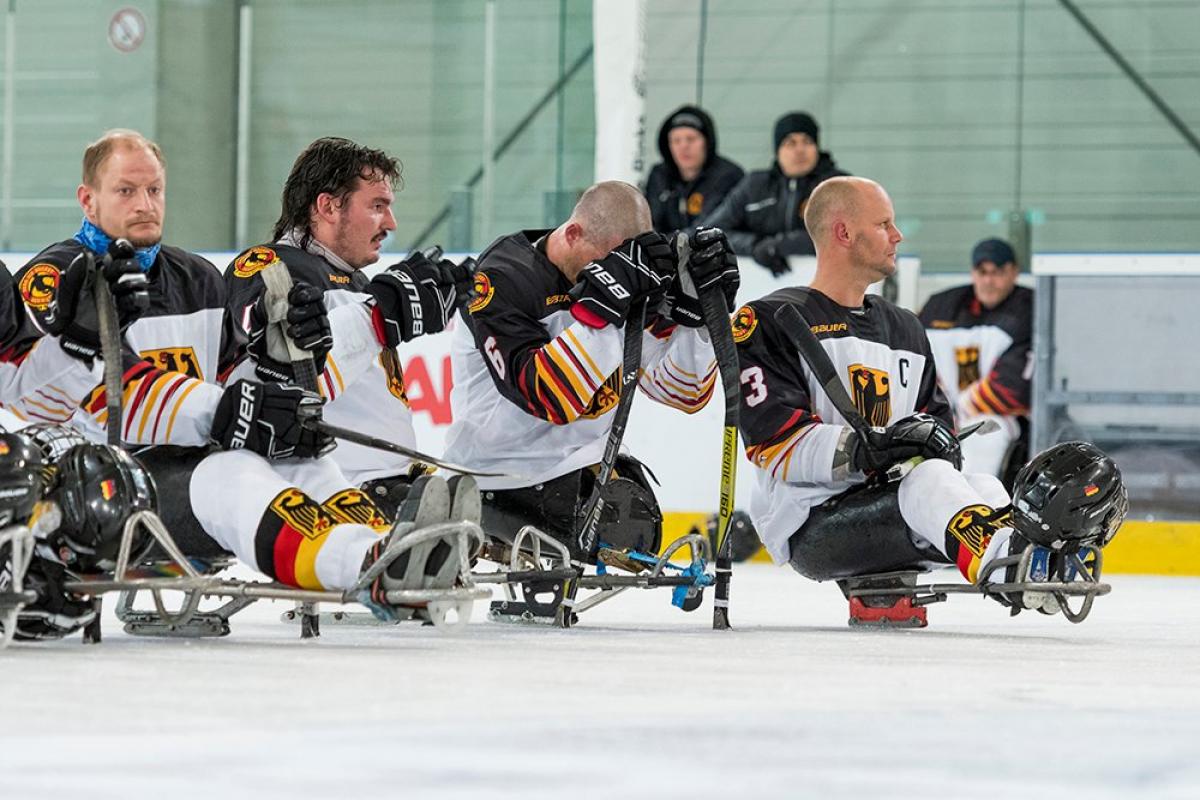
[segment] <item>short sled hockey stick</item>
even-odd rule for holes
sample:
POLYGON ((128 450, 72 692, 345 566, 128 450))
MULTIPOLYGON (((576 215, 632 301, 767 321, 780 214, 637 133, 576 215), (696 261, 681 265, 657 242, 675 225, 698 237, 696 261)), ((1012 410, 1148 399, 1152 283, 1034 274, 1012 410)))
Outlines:
MULTIPOLYGON (((110 244, 108 255, 97 262, 91 252, 84 249, 93 260, 94 299, 96 304, 106 399, 106 442, 110 447, 123 448, 123 412, 122 408, 123 390, 123 379, 120 325, 115 300, 105 272, 105 259, 116 255, 123 258, 134 257, 135 249, 126 239, 117 239, 110 244)), ((90 644, 99 643, 102 637, 100 624, 102 600, 94 598, 95 619, 84 627, 83 641, 90 644)))
MULTIPOLYGON (((722 445, 717 535, 715 545, 716 570, 712 627, 716 630, 730 630, 729 611, 729 595, 732 572, 731 546, 728 541, 728 533, 735 500, 740 399, 740 384, 736 346, 733 340, 730 316, 721 286, 717 284, 699 293, 704 322, 712 344, 722 382, 725 403, 722 445)), ((686 288, 694 289, 690 274, 686 269, 690 248, 687 236, 679 236, 677 243, 681 268, 680 278, 686 288)))
MULTIPOLYGON (((320 395, 315 363, 310 352, 299 347, 287 333, 288 297, 293 286, 293 281, 285 262, 277 259, 260 272, 265 286, 268 325, 276 329, 286 347, 293 374, 293 382, 304 390, 320 395)), ((315 603, 298 601, 296 609, 300 619, 302 640, 320 636, 320 617, 315 603)), ((265 335, 270 336, 270 328, 265 335)))
MULTIPOLYGON (((643 332, 646 315, 646 300, 639 300, 631 310, 625 324, 620 382, 620 393, 599 470, 591 495, 584 508, 577 543, 583 554, 591 554, 596 547, 599 523, 605 507, 604 493, 611 479, 625 431, 640 370, 643 332)), ((556 625, 565 628, 572 626, 575 601, 579 586, 577 578, 566 581, 562 603, 556 611, 556 625)))

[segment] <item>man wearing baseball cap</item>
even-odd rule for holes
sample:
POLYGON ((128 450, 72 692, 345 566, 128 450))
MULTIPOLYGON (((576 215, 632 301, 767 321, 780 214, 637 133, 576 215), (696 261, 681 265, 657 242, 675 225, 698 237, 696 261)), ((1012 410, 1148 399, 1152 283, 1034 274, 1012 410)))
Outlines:
POLYGON ((993 419, 1001 426, 997 433, 969 437, 962 442, 964 471, 995 474, 1008 484, 1025 459, 1032 364, 1033 290, 1016 285, 1020 269, 1014 249, 1002 239, 990 238, 976 243, 971 256, 971 284, 933 294, 919 315, 926 328, 936 362, 937 371, 960 428, 983 419, 993 419))

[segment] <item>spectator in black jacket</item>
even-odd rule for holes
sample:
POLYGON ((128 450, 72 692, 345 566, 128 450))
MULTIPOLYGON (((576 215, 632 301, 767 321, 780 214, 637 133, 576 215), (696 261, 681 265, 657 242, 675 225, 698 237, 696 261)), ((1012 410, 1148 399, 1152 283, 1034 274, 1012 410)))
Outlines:
POLYGON ((803 216, 806 204, 814 189, 827 178, 849 174, 838 168, 830 154, 819 149, 819 126, 812 116, 804 112, 791 112, 777 119, 774 130, 776 160, 770 169, 751 172, 732 190, 719 207, 703 217, 700 224, 722 228, 737 254, 753 255, 757 262, 777 276, 790 271, 786 256, 815 254, 813 243, 805 228, 803 216))
POLYGON ((732 188, 743 178, 744 170, 737 164, 717 154, 716 128, 710 116, 697 106, 684 105, 668 116, 659 130, 658 145, 663 161, 652 168, 646 181, 645 194, 651 209, 654 230, 666 233, 690 227, 704 213, 715 209, 732 188))

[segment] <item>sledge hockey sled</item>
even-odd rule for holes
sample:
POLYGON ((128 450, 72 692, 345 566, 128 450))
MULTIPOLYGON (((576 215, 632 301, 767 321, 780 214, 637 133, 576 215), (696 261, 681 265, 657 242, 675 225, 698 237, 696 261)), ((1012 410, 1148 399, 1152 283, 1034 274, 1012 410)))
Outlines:
MULTIPOLYGON (((66 590, 98 599, 109 593, 119 593, 117 615, 130 635, 191 638, 228 635, 230 617, 261 599, 294 601, 298 610, 289 613, 301 619, 301 638, 319 636, 317 603, 341 605, 358 604, 372 582, 395 558, 419 545, 448 536, 456 541, 462 584, 451 588, 405 588, 386 591, 387 603, 404 608, 401 617, 426 621, 440 628, 454 629, 467 624, 474 601, 490 597, 490 590, 473 585, 468 561, 483 539, 479 526, 467 521, 439 523, 412 532, 399 539, 360 578, 355 586, 347 591, 305 590, 269 581, 252 581, 222 578, 216 574, 231 564, 233 559, 199 560, 185 556, 157 514, 142 510, 127 520, 113 574, 85 577, 65 583, 66 590), (140 565, 130 564, 131 544, 141 532, 151 535, 166 553, 166 561, 140 565), (179 592, 183 599, 175 609, 168 609, 163 592, 179 592), (144 592, 154 601, 151 609, 138 609, 135 599, 144 592), (208 597, 224 600, 217 608, 200 611, 201 601, 208 597)), ((84 632, 85 641, 97 643, 100 639, 99 616, 84 632)))
MULTIPOLYGON (((853 627, 920 628, 928 626, 926 607, 934 603, 946 601, 951 594, 971 594, 999 599, 1011 607, 1013 616, 1022 610, 1019 599, 1014 603, 1010 596, 1044 595, 1050 598, 1049 608, 1059 610, 1071 623, 1080 623, 1090 614, 1095 597, 1111 592, 1110 584, 1101 582, 1102 556, 1099 546, 1087 545, 1076 553, 1062 554, 1054 559, 1045 558, 1049 551, 1030 543, 1021 552, 995 559, 980 576, 979 585, 962 583, 918 584, 919 571, 901 571, 840 579, 836 582, 849 602, 849 625, 853 627), (989 582, 990 576, 1011 566, 1016 566, 1015 575, 1038 575, 1045 579, 1018 582, 989 582), (1072 608, 1071 603, 1077 600, 1079 606, 1072 608)), ((1043 613, 1052 614, 1056 611, 1042 609, 1043 613)))
POLYGON ((712 555, 710 542, 706 536, 691 533, 672 542, 660 556, 600 546, 594 567, 573 559, 566 544, 530 524, 519 529, 511 543, 489 538, 480 558, 497 564, 499 569, 492 572, 476 572, 472 576, 475 583, 501 585, 505 599, 492 601, 488 617, 497 622, 550 625, 567 628, 577 624, 580 614, 632 588, 649 589, 668 587, 672 589, 672 604, 686 611, 696 610, 703 600, 703 589, 715 582, 707 567, 712 555), (672 558, 686 551, 689 560, 685 567, 672 562, 672 558), (589 591, 587 596, 573 595, 572 582, 575 589, 589 591))
POLYGON ((22 525, 11 525, 0 530, 0 553, 9 552, 8 584, 0 589, 0 649, 7 647, 14 637, 18 614, 24 606, 36 600, 35 593, 24 589, 24 577, 33 553, 34 534, 29 527, 22 525))

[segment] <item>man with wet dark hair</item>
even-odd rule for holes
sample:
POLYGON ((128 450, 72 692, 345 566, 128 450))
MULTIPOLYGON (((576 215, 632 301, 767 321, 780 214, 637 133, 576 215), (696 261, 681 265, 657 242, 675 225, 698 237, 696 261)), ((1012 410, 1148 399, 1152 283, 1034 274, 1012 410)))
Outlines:
MULTIPOLYGON (((413 448, 417 445, 396 346, 421 335, 440 332, 469 295, 473 260, 460 264, 415 253, 369 279, 362 270, 378 261, 383 242, 396 227, 392 207, 402 168, 388 153, 337 136, 315 140, 297 158, 283 188, 280 214, 271 243, 249 248, 237 257, 226 273, 230 309, 249 334, 249 350, 260 378, 289 382, 293 376, 287 352, 273 352, 265 333, 267 316, 261 271, 280 260, 285 263, 294 285, 289 296, 288 333, 316 362, 320 391, 326 399, 325 416, 330 422, 413 448)), ((332 456, 350 481, 361 486, 390 514, 410 483, 410 470, 422 468, 406 458, 344 442, 332 456)))

